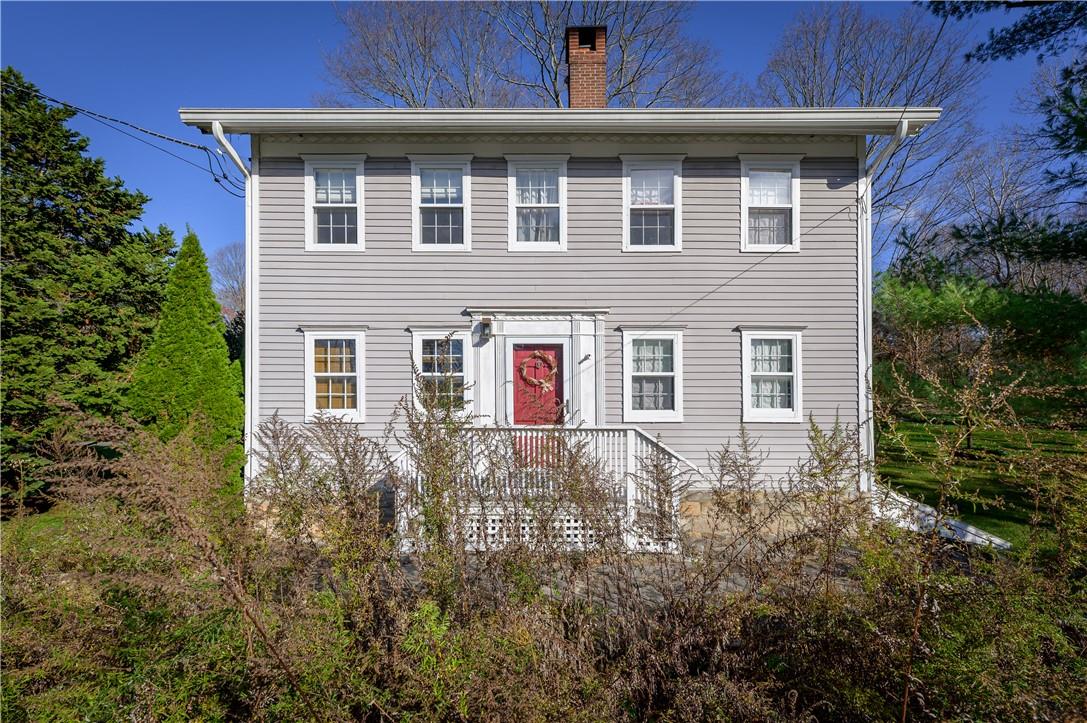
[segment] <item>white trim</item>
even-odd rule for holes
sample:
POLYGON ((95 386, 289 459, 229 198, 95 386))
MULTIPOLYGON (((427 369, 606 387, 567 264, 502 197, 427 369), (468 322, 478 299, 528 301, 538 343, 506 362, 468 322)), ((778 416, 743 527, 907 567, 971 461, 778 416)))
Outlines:
POLYGON ((624 423, 639 422, 683 422, 683 332, 679 330, 621 327, 623 356, 622 360, 623 376, 623 419, 624 423), (674 410, 636 410, 632 409, 633 343, 635 339, 644 339, 648 340, 665 339, 672 341, 673 349, 674 410))
MULTIPOLYGON (((447 328, 417 329, 413 328, 410 330, 412 337, 412 355, 411 359, 415 367, 419 369, 421 374, 422 343, 424 339, 447 338, 456 339, 462 341, 464 389, 464 412, 472 415, 475 408, 475 391, 478 383, 476 379, 473 348, 473 336, 471 330, 460 330, 447 328)), ((421 408, 416 393, 415 379, 411 378, 412 400, 416 408, 421 408)))
POLYGON ((246 209, 246 281, 244 385, 244 439, 245 459, 244 483, 247 490, 250 480, 261 472, 256 455, 256 437, 259 427, 259 402, 260 380, 259 373, 260 335, 259 292, 260 276, 259 272, 260 228, 260 136, 251 136, 251 172, 247 178, 246 209))
POLYGON ((569 154, 562 155, 506 155, 507 164, 508 228, 508 252, 565 252, 567 248, 567 165, 569 154), (517 240, 517 212, 516 175, 519 167, 543 168, 557 171, 558 177, 559 243, 536 243, 530 242, 522 243, 517 240))
MULTIPOLYGON (((313 382, 315 378, 314 363, 313 342, 320 339, 339 340, 355 340, 357 410, 320 410, 322 416, 336 417, 346 422, 361 423, 365 422, 366 397, 365 384, 366 375, 365 332, 357 329, 351 330, 303 331, 305 365, 304 387, 305 407, 305 422, 313 421, 318 412, 315 401, 316 391, 313 382)), ((349 374, 337 374, 334 376, 349 376, 349 374)))
POLYGON ((650 133, 677 132, 781 133, 894 134, 901 121, 907 121, 909 133, 916 133, 940 117, 941 109, 922 107, 888 107, 884 108, 715 108, 693 109, 400 109, 316 108, 183 108, 178 112, 183 123, 207 130, 217 119, 229 133, 356 132, 379 132, 438 131, 452 133, 511 132, 515 133, 538 132, 575 133, 597 132, 650 133))
POLYGON ((800 251, 800 210, 801 206, 800 167, 801 155, 741 154, 740 159, 740 251, 744 253, 796 253, 800 251), (754 170, 787 170, 791 172, 791 243, 778 245, 750 244, 748 236, 749 197, 750 173, 754 170))
POLYGON ((803 409, 802 335, 802 331, 787 331, 769 326, 761 329, 751 328, 741 328, 741 349, 742 421, 747 422, 800 422, 804 420, 803 409), (753 338, 778 340, 785 339, 792 341, 793 365, 793 409, 753 409, 751 405, 751 342, 753 338))
POLYGON ((304 161, 305 209, 305 250, 323 252, 360 252, 365 250, 365 165, 366 155, 322 155, 306 154, 301 156, 304 161), (316 205, 314 172, 319 168, 339 168, 355 170, 355 204, 327 204, 333 207, 349 207, 353 205, 356 210, 357 242, 353 244, 318 244, 315 235, 314 209, 316 205))
POLYGON ((871 177, 867 164, 867 138, 860 135, 857 139, 858 174, 858 231, 857 260, 858 299, 858 422, 862 460, 866 464, 861 473, 861 492, 871 492, 874 485, 873 473, 875 460, 874 419, 872 384, 872 292, 871 177))
POLYGON ((623 165, 622 174, 622 248, 623 252, 646 253, 676 253, 682 251, 682 166, 685 155, 636 155, 624 154, 620 156, 623 165), (659 207, 663 209, 671 208, 673 212, 673 244, 668 246, 630 245, 630 214, 631 172, 635 170, 658 170, 666 169, 673 171, 673 205, 659 207))
POLYGON ((573 410, 573 380, 572 373, 577 361, 571 359, 572 338, 569 334, 561 335, 545 335, 505 336, 505 357, 499 370, 499 383, 505 387, 506 407, 506 423, 510 426, 524 426, 533 427, 542 425, 518 425, 514 423, 514 407, 513 346, 523 344, 562 345, 563 399, 566 426, 576 423, 574 418, 580 410, 573 410))
POLYGON ((411 214, 412 251, 422 253, 463 253, 471 251, 472 235, 471 230, 472 182, 472 154, 448 155, 423 155, 413 154, 408 156, 411 163, 411 214), (433 168, 454 168, 462 170, 462 204, 458 204, 463 210, 463 243, 455 245, 422 244, 420 223, 421 195, 420 167, 433 168))

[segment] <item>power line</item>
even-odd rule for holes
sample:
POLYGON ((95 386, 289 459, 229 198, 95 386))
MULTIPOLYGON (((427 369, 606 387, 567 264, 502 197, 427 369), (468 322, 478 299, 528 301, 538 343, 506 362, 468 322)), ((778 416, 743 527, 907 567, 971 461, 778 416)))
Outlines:
MULTIPOLYGON (((194 143, 148 129, 133 123, 84 108, 53 97, 31 88, 20 88, 45 101, 68 108, 124 135, 147 145, 210 175, 218 186, 234 197, 244 198, 244 183, 231 176, 214 150, 204 145, 194 143), (207 166, 203 166, 170 150, 117 126, 118 124, 155 138, 177 144, 181 146, 203 152, 206 156, 207 166), (215 169, 215 164, 219 165, 219 173, 215 169)), ((13 92, 5 87, 5 92, 13 92)))

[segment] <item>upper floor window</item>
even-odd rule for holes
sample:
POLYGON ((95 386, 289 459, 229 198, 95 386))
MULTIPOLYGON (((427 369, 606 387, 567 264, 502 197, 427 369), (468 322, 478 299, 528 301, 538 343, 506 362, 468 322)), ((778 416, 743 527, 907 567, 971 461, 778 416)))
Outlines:
POLYGON ((507 156, 509 185, 509 237, 508 247, 510 251, 529 251, 566 250, 566 156, 507 156))
POLYGON ((799 230, 800 186, 799 157, 742 155, 741 160, 741 251, 774 252, 799 251, 799 230))
POLYGON ((413 249, 433 251, 468 251, 471 247, 471 159, 467 156, 412 156, 412 180, 413 214, 412 227, 413 249))
POLYGON ((310 250, 361 251, 364 247, 364 214, 363 193, 365 156, 310 156, 304 156, 306 205, 305 222, 305 249, 310 250))
POLYGON ((439 406, 460 409, 466 408, 471 402, 468 387, 470 382, 472 362, 470 332, 437 330, 433 331, 413 330, 413 361, 419 376, 415 383, 416 403, 420 403, 419 394, 433 395, 433 402, 439 406))
POLYGON ((624 420, 629 422, 642 421, 683 421, 682 331, 625 329, 622 331, 624 340, 623 366, 624 372, 624 420))
POLYGON ((623 207, 624 225, 623 250, 628 251, 679 251, 682 246, 682 157, 640 156, 622 156, 624 173, 624 203, 623 207))
POLYGON ((797 331, 742 329, 743 404, 745 421, 802 421, 801 333, 797 331))
POLYGON ((364 422, 363 364, 364 356, 364 333, 352 331, 336 332, 320 332, 306 331, 305 336, 306 351, 305 355, 306 375, 305 404, 306 419, 310 420, 318 415, 327 415, 341 418, 346 421, 364 422))

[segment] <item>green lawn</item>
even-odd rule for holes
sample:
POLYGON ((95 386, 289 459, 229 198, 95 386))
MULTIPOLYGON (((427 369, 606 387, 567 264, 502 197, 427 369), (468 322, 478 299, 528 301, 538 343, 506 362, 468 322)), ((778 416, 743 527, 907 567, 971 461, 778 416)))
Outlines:
MULTIPOLYGON (((1013 456, 1028 450, 1027 439, 993 431, 982 431, 974 435, 971 449, 965 450, 955 467, 963 492, 978 494, 988 500, 1002 500, 1002 503, 976 503, 965 500, 956 501, 960 519, 1021 546, 1027 540, 1029 520, 1034 504, 1028 492, 1008 480, 1007 466, 1013 456)), ((898 429, 906 435, 906 445, 921 461, 912 460, 901 445, 882 434, 877 444, 878 470, 883 481, 895 489, 921 501, 934 502, 939 482, 925 464, 934 460, 936 452, 935 435, 950 432, 951 426, 901 422, 898 429)), ((1028 432, 1039 455, 1084 455, 1087 433, 1033 429, 1028 432)))

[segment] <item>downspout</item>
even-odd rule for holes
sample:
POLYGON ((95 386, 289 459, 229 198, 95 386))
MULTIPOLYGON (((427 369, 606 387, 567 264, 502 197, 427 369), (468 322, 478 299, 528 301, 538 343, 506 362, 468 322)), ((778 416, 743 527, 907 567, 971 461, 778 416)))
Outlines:
POLYGON ((898 147, 908 134, 909 128, 909 120, 903 119, 899 121, 895 134, 888 145, 882 150, 875 160, 867 167, 867 173, 870 178, 874 176, 879 167, 883 164, 898 147))
MULTIPOLYGON (((859 269, 862 284, 861 315, 863 352, 865 356, 861 376, 863 409, 861 415, 864 425, 863 452, 871 471, 865 474, 864 486, 869 493, 874 492, 874 466, 875 462, 874 417, 871 376, 874 369, 872 326, 873 275, 871 185, 875 175, 900 145, 909 133, 909 121, 903 118, 898 123, 895 134, 871 164, 864 157, 859 169, 863 174, 864 189, 859 198, 863 221, 861 225, 863 257, 859 269)), ((865 139, 861 136, 859 145, 865 146, 865 139)))
POLYGON ((258 321, 258 311, 256 301, 256 251, 254 242, 253 195, 254 190, 252 173, 225 135, 221 122, 217 120, 211 122, 211 131, 218 144, 245 178, 245 314, 244 415, 244 429, 243 433, 245 456, 244 489, 248 488, 248 481, 254 476, 253 461, 253 442, 255 427, 256 378, 255 374, 258 351, 255 332, 258 321))

